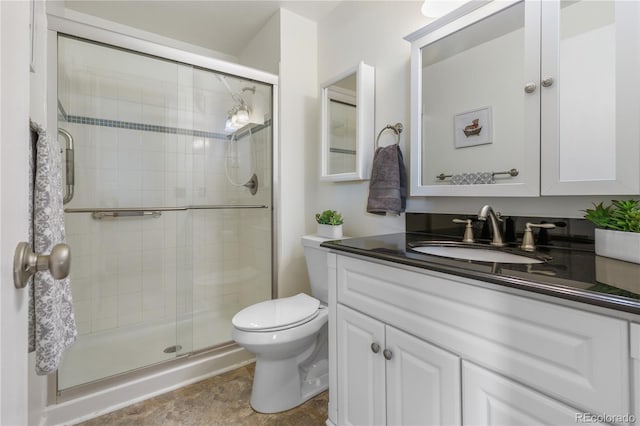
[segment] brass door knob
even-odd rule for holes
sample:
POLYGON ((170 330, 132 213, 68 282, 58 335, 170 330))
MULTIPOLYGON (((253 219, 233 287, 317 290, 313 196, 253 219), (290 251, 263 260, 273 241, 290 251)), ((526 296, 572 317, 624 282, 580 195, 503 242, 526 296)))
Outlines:
POLYGON ((13 270, 14 284, 15 288, 24 288, 30 278, 35 272, 48 270, 54 278, 58 280, 66 278, 69 275, 71 263, 70 247, 66 244, 62 243, 53 247, 49 255, 39 255, 32 252, 28 243, 21 242, 17 245, 14 257, 14 266, 13 270))

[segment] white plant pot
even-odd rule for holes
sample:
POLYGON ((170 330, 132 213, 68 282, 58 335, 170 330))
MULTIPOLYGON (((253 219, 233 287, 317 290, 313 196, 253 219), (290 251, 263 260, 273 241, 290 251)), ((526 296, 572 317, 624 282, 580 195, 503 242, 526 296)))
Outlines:
POLYGON ((598 255, 634 263, 640 264, 640 233, 600 229, 595 229, 595 253, 598 255))
POLYGON ((317 233, 318 236, 333 239, 338 239, 342 238, 343 233, 342 232, 342 225, 334 225, 318 224, 318 228, 317 233))

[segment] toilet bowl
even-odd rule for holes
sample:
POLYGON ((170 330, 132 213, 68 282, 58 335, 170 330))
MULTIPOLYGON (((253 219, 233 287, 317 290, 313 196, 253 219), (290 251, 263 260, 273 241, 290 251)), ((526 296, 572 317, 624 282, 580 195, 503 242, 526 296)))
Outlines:
POLYGON ((319 247, 320 243, 328 240, 315 236, 304 236, 303 242, 313 297, 302 293, 289 297, 265 301, 250 306, 237 313, 232 320, 233 327, 232 334, 234 341, 257 357, 250 405, 258 412, 269 413, 284 411, 299 405, 328 388, 328 327, 326 249, 319 247))

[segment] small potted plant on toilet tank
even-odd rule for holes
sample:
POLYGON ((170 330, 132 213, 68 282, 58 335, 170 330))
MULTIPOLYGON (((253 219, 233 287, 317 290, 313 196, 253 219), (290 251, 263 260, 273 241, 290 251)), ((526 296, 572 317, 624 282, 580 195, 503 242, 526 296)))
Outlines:
POLYGON ((586 209, 584 217, 595 225, 595 251, 598 255, 622 260, 635 263, 640 263, 640 201, 634 200, 613 200, 611 205, 606 206, 601 203, 594 205, 594 209, 586 209))
POLYGON ((343 219, 339 212, 332 210, 326 210, 321 213, 317 213, 315 216, 318 226, 317 235, 323 237, 335 239, 338 239, 342 237, 342 229, 343 219))

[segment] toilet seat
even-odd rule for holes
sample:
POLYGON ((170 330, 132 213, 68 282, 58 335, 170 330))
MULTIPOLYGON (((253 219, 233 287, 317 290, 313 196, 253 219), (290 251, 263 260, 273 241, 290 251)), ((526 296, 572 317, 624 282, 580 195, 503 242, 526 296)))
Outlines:
POLYGON ((320 301, 303 293, 294 296, 261 302, 245 308, 236 314, 232 319, 232 323, 235 328, 245 331, 259 331, 263 332, 272 331, 294 327, 309 321, 316 317, 319 311, 320 301))

